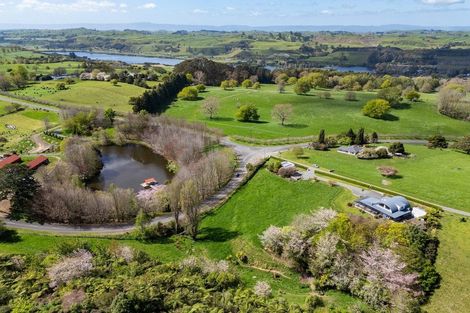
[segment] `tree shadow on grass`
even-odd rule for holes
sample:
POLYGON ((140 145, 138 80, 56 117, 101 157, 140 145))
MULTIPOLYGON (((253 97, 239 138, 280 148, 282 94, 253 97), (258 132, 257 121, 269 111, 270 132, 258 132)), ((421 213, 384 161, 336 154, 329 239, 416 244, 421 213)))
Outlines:
POLYGON ((270 122, 266 121, 239 121, 241 122, 249 124, 266 124, 270 122))
POLYGON ((398 175, 389 176, 388 178, 393 180, 402 179, 403 177, 402 175, 396 174, 398 175))
POLYGON ((398 121, 399 119, 399 117, 392 114, 386 114, 382 119, 386 121, 398 121))
POLYGON ((225 242, 231 240, 239 236, 241 234, 237 231, 232 231, 219 227, 208 227, 201 229, 201 230, 198 236, 198 241, 225 242))
POLYGON ((400 104, 396 104, 392 105, 392 108, 395 109, 400 110, 409 109, 411 108, 411 104, 409 103, 398 103, 400 104))
POLYGON ((214 117, 210 120, 215 121, 225 121, 229 122, 230 121, 234 121, 234 118, 226 117, 214 117))
POLYGON ((293 128, 297 129, 306 128, 309 126, 305 124, 285 124, 284 126, 289 128, 293 128))

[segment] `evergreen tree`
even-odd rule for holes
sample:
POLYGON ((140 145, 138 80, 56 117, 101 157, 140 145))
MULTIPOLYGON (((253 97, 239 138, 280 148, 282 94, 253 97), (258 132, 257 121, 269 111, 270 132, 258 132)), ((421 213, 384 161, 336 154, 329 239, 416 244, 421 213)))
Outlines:
POLYGON ((379 138, 377 132, 373 132, 372 137, 372 143, 378 143, 379 138))
POLYGON ((318 142, 321 144, 325 144, 325 131, 323 128, 320 132, 318 142))
POLYGON ((355 144, 358 145, 363 145, 367 142, 365 142, 364 128, 360 128, 356 137, 354 141, 355 144))
POLYGON ((353 143, 354 143, 356 139, 356 135, 352 129, 350 128, 348 132, 346 133, 346 137, 350 138, 352 144, 353 143))

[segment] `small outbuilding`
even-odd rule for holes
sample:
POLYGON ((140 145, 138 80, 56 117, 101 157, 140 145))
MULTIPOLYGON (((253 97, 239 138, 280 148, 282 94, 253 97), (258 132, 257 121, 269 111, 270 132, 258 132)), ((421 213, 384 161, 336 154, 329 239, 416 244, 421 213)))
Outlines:
POLYGON ((21 163, 22 160, 21 159, 19 155, 14 154, 12 155, 7 157, 1 160, 0 161, 0 169, 8 165, 17 163, 21 163))
POLYGON ((49 159, 46 157, 42 155, 36 158, 28 163, 27 165, 30 170, 36 170, 40 167, 44 165, 48 165, 49 163, 49 159))
POLYGON ((363 147, 358 145, 353 145, 351 146, 342 146, 337 149, 338 152, 340 153, 352 155, 356 155, 363 151, 363 147))
POLYGON ((380 199, 371 197, 365 198, 360 199, 356 201, 356 207, 365 210, 374 214, 383 216, 383 217, 391 219, 395 221, 399 221, 413 217, 412 212, 412 206, 406 198, 399 196, 393 197, 384 197, 380 199))

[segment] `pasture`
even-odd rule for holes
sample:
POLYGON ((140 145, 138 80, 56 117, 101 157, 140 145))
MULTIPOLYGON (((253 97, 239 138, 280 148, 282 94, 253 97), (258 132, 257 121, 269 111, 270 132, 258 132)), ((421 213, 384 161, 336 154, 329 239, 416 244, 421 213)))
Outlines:
POLYGON ((209 126, 222 129, 226 135, 237 135, 265 139, 295 137, 317 135, 321 129, 325 129, 327 134, 331 135, 345 132, 350 128, 357 129, 364 127, 367 133, 377 132, 383 135, 393 135, 397 137, 427 137, 434 134, 439 133, 449 136, 460 136, 470 133, 470 123, 449 118, 438 113, 435 104, 436 96, 432 94, 422 94, 423 101, 412 103, 404 103, 400 109, 392 109, 388 120, 373 119, 363 115, 361 109, 367 101, 376 97, 374 92, 356 92, 357 101, 345 101, 345 91, 329 91, 333 99, 323 99, 318 96, 325 90, 312 90, 308 95, 297 95, 292 91, 292 87, 287 87, 286 92, 280 95, 275 85, 263 85, 261 90, 238 88, 231 90, 223 90, 217 87, 209 88, 207 92, 201 93, 199 101, 187 101, 179 100, 173 103, 165 114, 171 116, 205 123, 209 126), (241 122, 234 119, 238 106, 245 104, 255 104, 261 117, 259 122, 241 122), (275 104, 293 104, 293 115, 285 126, 281 126, 280 122, 272 118, 272 110, 275 104), (216 118, 210 119, 202 113, 201 108, 204 98, 215 97, 220 100, 220 108, 216 118))
POLYGON ((50 81, 32 84, 23 90, 18 90, 13 93, 18 95, 31 97, 52 102, 52 103, 73 106, 84 106, 105 109, 110 108, 120 112, 129 112, 133 109, 128 103, 130 98, 142 94, 146 89, 137 86, 123 83, 119 83, 116 87, 109 82, 95 81, 81 81, 77 79, 74 84, 66 85, 66 90, 57 90, 58 81, 50 81))

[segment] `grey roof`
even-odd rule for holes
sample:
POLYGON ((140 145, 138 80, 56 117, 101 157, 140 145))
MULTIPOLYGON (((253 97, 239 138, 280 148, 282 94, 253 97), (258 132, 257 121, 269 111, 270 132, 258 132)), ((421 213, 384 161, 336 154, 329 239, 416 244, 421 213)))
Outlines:
POLYGON ((411 216, 412 208, 410 204, 406 198, 399 196, 393 197, 385 197, 381 199, 371 197, 358 200, 356 203, 363 206, 376 212, 384 215, 394 220, 400 220, 411 216))
POLYGON ((338 151, 341 152, 352 154, 356 155, 356 154, 360 153, 363 149, 362 147, 357 145, 352 145, 354 146, 342 146, 338 148, 338 151))

